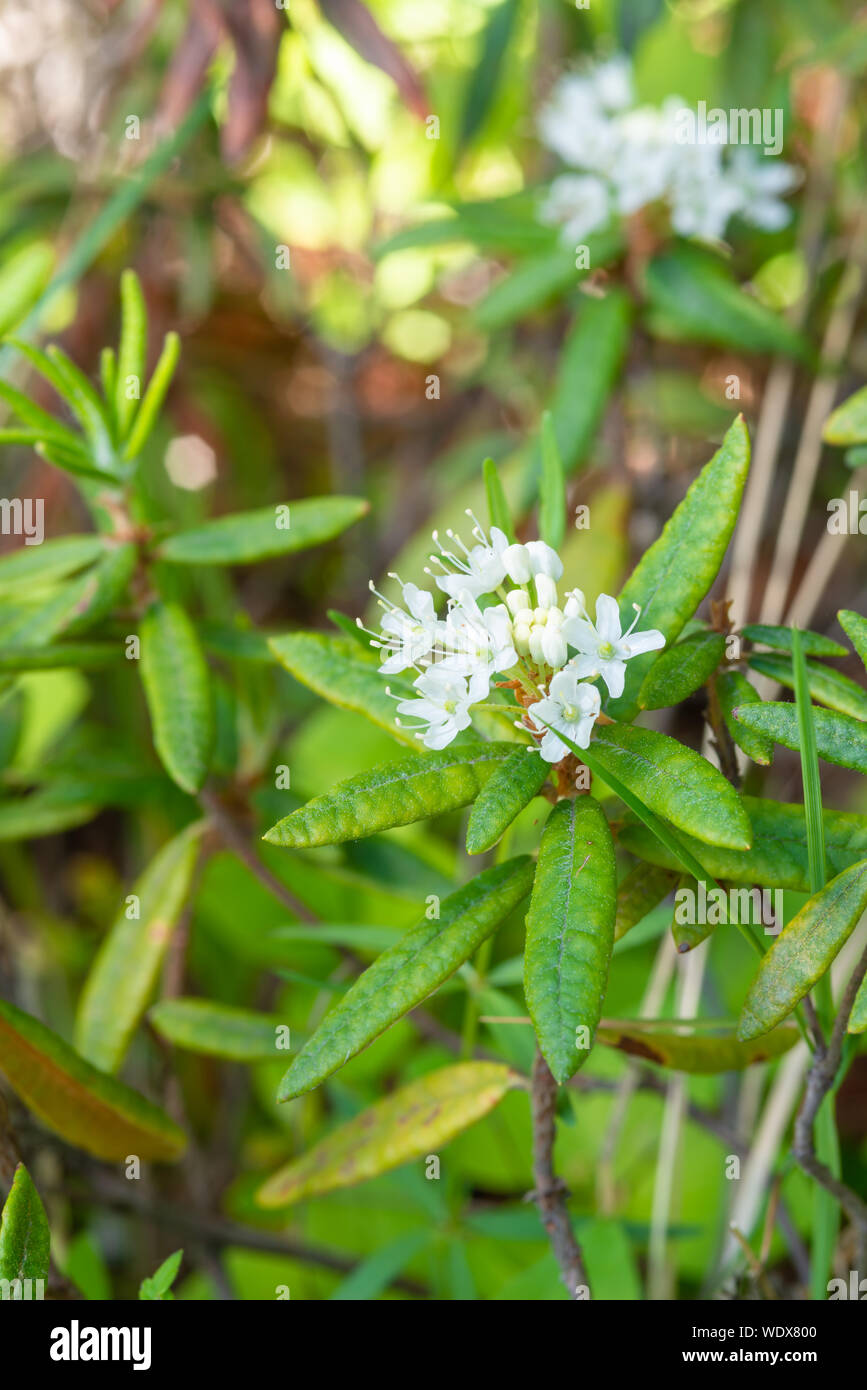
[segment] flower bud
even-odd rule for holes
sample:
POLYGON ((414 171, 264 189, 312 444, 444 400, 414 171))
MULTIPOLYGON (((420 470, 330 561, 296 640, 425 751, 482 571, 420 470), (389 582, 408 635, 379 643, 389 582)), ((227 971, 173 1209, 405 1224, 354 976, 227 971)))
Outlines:
POLYGON ((532 576, 532 570, 529 553, 526 546, 519 544, 513 544, 504 549, 501 556, 507 574, 512 581, 519 585, 527 583, 532 576))
POLYGON ((530 649, 530 625, 523 623, 515 624, 513 631, 513 644, 519 655, 524 656, 529 655, 530 649))
POLYGON ((516 625, 525 625, 529 628, 535 620, 534 610, 528 606, 520 610, 516 615, 514 620, 516 625))
POLYGON ((536 577, 535 582, 538 604, 542 609, 547 610, 557 605, 557 591, 555 582, 548 574, 540 573, 536 577))
POLYGON ((547 612, 546 627, 559 630, 565 620, 565 616, 562 610, 556 606, 552 606, 547 612))
POLYGON ((567 596, 566 602, 564 606, 564 614, 566 618, 582 616, 585 611, 586 606, 584 593, 579 589, 574 589, 567 596))
POLYGON ((542 650, 546 664, 557 670, 566 664, 567 657, 567 644, 561 633, 557 629, 546 626, 542 634, 542 650))
POLYGON ((531 658, 538 664, 544 663, 545 659, 543 647, 543 636, 544 630, 541 626, 534 624, 529 633, 529 650, 531 658))
POLYGON ((509 592, 506 598, 506 602, 513 619, 520 620, 521 611, 530 609, 530 600, 528 592, 523 589, 517 589, 509 592))
POLYGON ((526 547, 532 572, 538 579, 541 574, 552 578, 556 581, 563 575, 563 563, 556 551, 544 541, 532 541, 527 543, 526 547))

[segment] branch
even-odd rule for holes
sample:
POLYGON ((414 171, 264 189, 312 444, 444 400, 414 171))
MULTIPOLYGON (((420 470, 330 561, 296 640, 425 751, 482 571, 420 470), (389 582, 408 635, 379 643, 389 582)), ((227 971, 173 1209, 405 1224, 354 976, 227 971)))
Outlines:
MULTIPOLYGON (((314 1245, 279 1234, 251 1227, 180 1204, 146 1196, 135 1191, 131 1183, 111 1181, 99 1175, 94 1175, 86 1195, 88 1200, 96 1196, 108 1206, 133 1212, 145 1219, 188 1236, 204 1245, 218 1248, 232 1246, 281 1255, 343 1274, 351 1274, 358 1266, 358 1261, 337 1251, 314 1245)), ((391 1287, 421 1297, 429 1296, 429 1289, 416 1280, 397 1275, 389 1281, 391 1287)))
POLYGON ((795 1122, 793 1142, 794 1156, 804 1171, 837 1201, 846 1213, 857 1234, 856 1257, 859 1277, 867 1276, 867 1203, 833 1173, 817 1156, 814 1140, 814 1124, 821 1105, 834 1084, 841 1063, 843 1046, 856 996, 867 971, 867 949, 865 949, 848 983, 827 1045, 818 1046, 807 1075, 804 1099, 795 1122))
POLYGON ((577 1301, 579 1286, 589 1286, 580 1249, 574 1237, 567 1205, 567 1190, 564 1183, 556 1177, 553 1165, 553 1152, 556 1121, 557 1085, 541 1052, 537 1052, 532 1069, 531 1102, 533 1141, 533 1169, 535 1189, 532 1196, 535 1201, 558 1263, 563 1281, 573 1301, 577 1301))

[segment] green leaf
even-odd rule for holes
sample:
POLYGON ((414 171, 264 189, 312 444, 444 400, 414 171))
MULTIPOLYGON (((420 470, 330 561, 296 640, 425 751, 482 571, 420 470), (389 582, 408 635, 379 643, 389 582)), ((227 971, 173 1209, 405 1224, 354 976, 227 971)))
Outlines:
POLYGON ((36 1019, 7 1002, 0 999, 0 1066, 13 1090, 39 1119, 70 1143, 100 1158, 123 1162, 132 1153, 146 1160, 173 1161, 180 1157, 186 1145, 186 1136, 162 1111, 133 1090, 89 1064, 62 1039, 36 1019))
POLYGON ((144 389, 147 342, 147 313, 140 282, 134 271, 127 269, 122 274, 120 284, 121 306, 121 331, 116 370, 114 412, 120 441, 126 439, 144 389), (135 392, 130 398, 128 393, 131 388, 130 378, 134 379, 135 392))
POLYGON ((41 585, 50 585, 94 564, 104 553, 104 541, 96 535, 81 535, 46 541, 39 545, 21 547, 0 557, 0 597, 21 591, 31 591, 41 585))
POLYGON ((89 571, 85 581, 80 581, 80 595, 67 618, 54 628, 51 635, 74 634, 87 630, 111 615, 122 602, 134 574, 138 560, 137 546, 131 543, 123 543, 110 546, 94 568, 89 571))
MULTIPOLYGON (((624 291, 613 289, 603 298, 585 297, 563 344, 550 408, 554 434, 566 476, 574 473, 586 462, 605 408, 621 369, 627 348, 632 311, 630 299, 624 291)), ((542 448, 536 448, 530 470, 534 483, 542 477, 542 448)))
POLYGON ((363 1182, 431 1152, 438 1152, 450 1139, 491 1111, 520 1080, 507 1066, 489 1062, 467 1062, 433 1071, 394 1092, 327 1136, 301 1157, 274 1174, 260 1189, 256 1199, 262 1207, 281 1207, 363 1182))
MULTIPOLYGON (((667 643, 673 643, 715 581, 736 521, 749 465, 749 440, 743 419, 740 415, 729 428, 721 447, 699 475, 653 545, 645 552, 626 584, 619 598, 621 614, 630 613, 633 603, 641 608, 639 627, 643 630, 655 628, 663 632, 667 643)), ((628 666, 624 695, 608 704, 609 714, 628 721, 636 716, 638 690, 658 655, 654 651, 634 657, 628 666)))
MULTIPOLYGON (((787 627, 751 624, 742 628, 742 635, 752 642, 790 653, 792 649, 792 629, 787 627)), ((843 657, 849 654, 847 649, 835 641, 821 634, 807 630, 801 630, 802 651, 806 656, 827 657, 843 657)))
POLYGON ((676 874, 664 868, 641 863, 632 867, 619 884, 617 889, 614 937, 615 942, 622 938, 668 896, 678 881, 676 874))
POLYGON ((761 734, 754 732, 736 720, 733 711, 738 707, 762 704, 761 697, 742 673, 734 670, 725 670, 716 677, 716 690, 725 724, 732 739, 756 764, 767 766, 772 762, 774 749, 773 740, 761 734))
POLYGON ((466 961, 528 893, 533 881, 533 861, 526 856, 492 867, 441 901, 437 920, 424 918, 372 964, 333 1008, 286 1073, 278 1091, 278 1100, 287 1101, 315 1087, 356 1055, 395 1022, 428 997, 466 961))
POLYGON ((859 988, 855 999, 848 1027, 848 1033, 857 1034, 867 1031, 867 979, 865 979, 859 988))
MULTIPOLYGON (((822 705, 861 720, 867 719, 867 693, 853 681, 839 672, 815 662, 806 662, 807 688, 810 696, 822 705)), ((786 657, 768 654, 753 654, 748 660, 750 667, 789 689, 795 689, 795 678, 791 661, 786 657)))
POLYGON ((405 825, 462 807, 473 801, 489 777, 514 753, 514 745, 503 743, 476 743, 469 747, 449 749, 390 762, 341 782, 334 789, 315 798, 272 827, 263 838, 272 843, 291 848, 308 848, 366 837, 388 828, 405 825))
POLYGON ((811 898, 784 928, 762 960, 744 1004, 738 1028, 739 1039, 751 1039, 764 1034, 790 1014, 826 971, 856 926, 867 906, 867 858, 847 868, 811 898))
POLYGON ((697 246, 682 243, 650 262, 645 273, 645 289, 652 311, 674 329, 678 338, 734 348, 741 352, 780 353, 809 364, 812 355, 806 340, 782 318, 742 290, 720 257, 697 246))
POLYGON ((378 1249, 358 1264, 331 1295, 329 1301, 369 1301, 377 1298, 394 1278, 404 1270, 411 1260, 435 1240, 436 1234, 429 1226, 419 1230, 411 1231, 378 1249))
POLYGON ((828 418, 823 429, 823 439, 831 445, 850 446, 867 442, 867 386, 861 388, 835 409, 828 418))
POLYGON ((49 1274, 50 1258, 50 1231, 44 1206, 25 1166, 19 1162, 15 1169, 12 1186, 3 1208, 0 1224, 0 1280, 12 1282, 19 1280, 46 1280, 49 1274))
POLYGON ((725 657, 726 639, 725 634, 701 630, 662 651, 643 682, 638 694, 638 704, 641 709, 658 709, 677 704, 703 686, 725 657))
POLYGON ((196 565, 243 565, 296 552, 331 540, 368 512, 370 506, 365 499, 340 496, 303 499, 286 506, 267 507, 260 510, 222 517, 169 537, 158 550, 160 558, 176 563, 196 565))
POLYGON ((851 610, 840 610, 837 615, 839 623, 850 639, 863 665, 867 668, 867 621, 863 617, 851 610))
POLYGON ((279 1053, 286 1028, 285 1020, 204 999, 190 997, 162 1000, 149 1010, 148 1019, 158 1033, 176 1046, 195 1053, 242 1062, 273 1060, 279 1053))
POLYGON ((0 650, 0 673, 37 670, 76 669, 99 669, 123 658, 123 648, 119 642, 103 641, 99 642, 69 642, 30 648, 25 646, 3 646, 0 650))
MULTIPOLYGON (((813 720, 819 757, 831 763, 867 774, 867 725, 850 716, 821 709, 813 709, 813 720)), ((760 706, 737 707, 733 712, 735 720, 746 728, 770 738, 788 748, 800 751, 800 737, 796 711, 794 703, 763 702, 760 706)))
POLYGON ((550 766, 523 744, 517 747, 512 754, 488 779, 474 803, 469 817, 466 841, 468 854, 479 854, 491 849, 499 840, 520 811, 541 791, 550 773, 550 766))
POLYGON ((747 850, 751 842, 751 827, 737 793, 716 768, 699 754, 660 732, 622 724, 596 724, 591 741, 590 753, 603 778, 609 770, 635 794, 646 807, 679 829, 707 844, 747 850))
POLYGON ((82 462, 86 462, 86 456, 81 449, 81 441, 76 433, 7 382, 0 379, 0 400, 5 400, 15 415, 34 431, 39 438, 49 441, 56 441, 75 453, 80 453, 82 462))
POLYGON ((179 1271, 184 1251, 180 1249, 168 1257, 158 1268, 153 1275, 144 1279, 140 1285, 139 1299, 143 1301, 159 1301, 172 1300, 171 1287, 179 1271))
POLYGON ((138 456, 151 433, 174 375, 180 355, 180 340, 176 332, 169 332, 165 338, 163 348, 136 414, 125 445, 125 457, 131 461, 138 456))
MULTIPOLYGON (((753 842, 750 851, 738 851, 707 846, 687 836, 681 838, 687 849, 699 854, 708 874, 719 880, 735 883, 792 889, 801 892, 810 892, 805 813, 803 806, 744 796, 743 805, 752 824, 753 842)), ((867 856, 867 817, 855 813, 824 810, 823 815, 824 836, 830 872, 836 873, 867 856)), ((621 844, 646 862, 675 871, 682 867, 681 861, 641 824, 628 823, 622 827, 618 837, 621 844)))
POLYGON ((520 8, 520 0, 502 0, 491 12, 484 30, 479 59, 468 79, 461 118, 458 142, 461 151, 470 144, 483 125, 496 96, 508 47, 520 8))
POLYGON ((528 917, 523 988, 541 1050, 558 1084, 564 1082, 587 1060, 604 1003, 613 944, 616 903, 616 872, 613 842, 603 811, 591 797, 560 801, 550 814, 542 836, 528 917))
POLYGON ((542 418, 541 442, 542 472, 540 489, 539 524, 539 537, 557 551, 561 548, 565 534, 566 520, 566 483, 563 462, 558 445, 551 412, 545 411, 542 418))
POLYGON ((140 663, 142 681, 153 727, 154 745, 169 775, 185 791, 194 796, 201 788, 208 772, 214 736, 214 725, 209 671, 192 621, 178 604, 157 601, 148 609, 140 625, 141 652, 140 663))
POLYGON ((508 538, 511 544, 515 542, 515 532, 507 499, 494 460, 488 457, 484 462, 483 469, 490 525, 498 527, 508 538))
POLYGON ((604 1020, 598 1028, 597 1039, 600 1043, 619 1050, 631 1056, 680 1072, 709 1075, 744 1069, 750 1065, 775 1059, 789 1050, 799 1039, 799 1030, 793 1024, 780 1026, 757 1041, 738 1040, 734 1026, 722 1026, 711 1031, 694 1020, 604 1020))
POLYGON ((133 1033, 147 1006, 174 929, 188 897, 205 823, 200 821, 181 832, 160 850, 136 883, 102 944, 82 989, 76 1019, 74 1044, 81 1055, 105 1072, 115 1072, 123 1061, 133 1033))
POLYGON ((389 684, 393 692, 409 697, 412 688, 395 678, 385 678, 377 670, 377 660, 372 656, 366 658, 354 639, 310 633, 295 633, 269 639, 269 645, 277 660, 300 682, 331 703, 362 714, 401 742, 417 749, 418 741, 412 731, 395 725, 395 702, 386 692, 385 685, 389 684))
POLYGON ((59 782, 46 785, 24 796, 11 797, 0 801, 0 842, 37 839, 85 824, 94 818, 101 808, 87 787, 75 782, 59 782))

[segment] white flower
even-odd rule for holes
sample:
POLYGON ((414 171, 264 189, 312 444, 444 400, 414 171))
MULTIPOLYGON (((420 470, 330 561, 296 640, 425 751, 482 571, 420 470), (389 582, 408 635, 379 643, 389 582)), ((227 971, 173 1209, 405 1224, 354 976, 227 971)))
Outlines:
POLYGON ((791 217, 791 209, 781 201, 781 196, 791 192, 799 181, 799 175, 793 166, 777 159, 760 157, 750 148, 739 147, 733 151, 726 178, 732 190, 732 196, 739 199, 736 211, 748 222, 766 231, 776 231, 787 225, 791 217))
POLYGON ((450 610, 446 622, 445 644, 453 650, 439 663, 440 669, 470 677, 481 671, 489 681, 495 673, 507 671, 518 662, 518 655, 513 644, 512 625, 507 608, 501 604, 481 610, 472 594, 467 590, 461 590, 457 606, 450 610))
POLYGON ((615 54, 611 58, 596 65, 592 71, 591 78, 594 90, 600 105, 607 110, 614 111, 626 109, 633 104, 634 98, 632 79, 631 62, 626 54, 615 54))
POLYGON ((539 115, 538 125, 542 141, 567 164, 578 167, 604 171, 615 151, 617 139, 616 125, 600 101, 600 92, 591 75, 573 74, 565 75, 555 86, 550 100, 539 115))
POLYGON ((679 151, 675 151, 665 119, 659 111, 650 107, 643 107, 623 115, 619 125, 621 142, 616 159, 611 166, 609 174, 615 189, 618 210, 625 215, 630 215, 646 204, 657 201, 663 197, 674 174, 679 151))
POLYGON ((576 677, 602 677, 612 697, 616 698, 623 694, 627 660, 636 655, 663 647, 665 643, 664 635, 657 630, 633 632, 641 611, 636 605, 636 616, 626 633, 622 633, 620 614, 617 602, 611 595, 599 594, 596 605, 596 625, 591 622, 584 609, 581 616, 568 617, 563 624, 562 631, 565 638, 580 654, 570 662, 569 670, 574 670, 576 677))
POLYGON ((402 586, 402 594, 409 613, 378 595, 381 604, 386 610, 381 626, 383 640, 371 642, 382 651, 392 653, 380 664, 379 671, 384 674, 394 674, 416 665, 429 655, 438 640, 443 625, 436 618, 432 594, 409 583, 402 586))
POLYGON ((556 581, 563 575, 563 563, 553 548, 541 541, 532 541, 525 544, 515 544, 507 546, 502 555, 506 573, 514 583, 522 585, 539 575, 545 575, 556 581))
POLYGON ((557 735, 557 730, 583 749, 588 746, 593 726, 601 708, 600 692, 597 687, 579 681, 577 673, 571 666, 556 673, 551 679, 548 696, 528 707, 528 713, 540 729, 548 725, 540 746, 541 757, 550 763, 557 763, 572 751, 557 735))
POLYGON ((398 715, 417 717, 424 723, 415 729, 415 734, 429 749, 440 750, 449 744, 459 732, 471 724, 470 708, 488 693, 488 681, 485 673, 478 673, 469 680, 459 674, 445 671, 439 663, 425 671, 414 683, 414 688, 419 691, 419 698, 400 701, 397 706, 398 715))
POLYGON ((463 557, 445 549, 440 543, 437 531, 433 533, 433 538, 440 550, 440 555, 430 557, 443 568, 445 573, 434 577, 439 588, 455 601, 462 590, 468 591, 475 597, 494 591, 502 584, 506 572, 503 560, 503 555, 509 544, 507 536, 497 527, 491 527, 490 538, 486 535, 477 521, 473 533, 479 543, 469 550, 451 529, 446 533, 451 541, 463 551, 463 557), (446 565, 446 561, 457 573, 452 572, 446 565))
POLYGON ((562 226, 562 240, 564 244, 581 243, 584 238, 607 224, 611 216, 612 202, 610 190, 601 178, 592 174, 563 174, 554 179, 539 210, 539 218, 545 225, 562 226))

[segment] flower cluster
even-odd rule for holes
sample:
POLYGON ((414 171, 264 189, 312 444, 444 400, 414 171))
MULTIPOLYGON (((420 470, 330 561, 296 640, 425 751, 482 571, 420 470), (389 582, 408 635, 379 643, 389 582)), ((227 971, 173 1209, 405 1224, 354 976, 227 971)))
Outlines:
MULTIPOLYGON (((444 618, 437 615, 433 593, 391 575, 402 587, 402 607, 374 591, 384 611, 380 632, 368 634, 383 658, 379 670, 386 675, 414 669, 415 698, 397 700, 397 721, 417 719, 413 732, 430 749, 442 749, 471 723, 473 707, 485 701, 495 680, 512 690, 523 717, 514 721, 533 739, 533 745, 550 764, 561 761, 570 751, 558 731, 584 749, 601 709, 600 679, 614 698, 623 693, 627 660, 636 655, 663 647, 665 640, 659 630, 635 631, 640 610, 624 633, 616 599, 602 594, 597 601, 595 622, 589 617, 581 590, 568 591, 561 607, 556 584, 564 570, 557 552, 541 540, 513 545, 498 527, 486 534, 474 516, 473 545, 468 548, 453 531, 447 531, 448 549, 434 532, 437 571, 425 570, 448 599, 444 618)), ((504 712, 516 708, 501 702, 504 712)))
POLYGON ((635 105, 629 59, 622 55, 562 78, 539 118, 541 138, 569 167, 583 172, 563 174, 553 180, 539 215, 548 225, 563 225, 563 241, 570 245, 608 224, 614 215, 631 215, 647 204, 662 202, 668 207, 672 229, 681 236, 721 240, 730 218, 736 215, 766 231, 779 230, 791 215, 779 196, 790 192, 799 179, 793 167, 775 158, 759 157, 754 150, 741 146, 728 148, 717 140, 683 143, 678 137, 678 126, 688 109, 680 98, 672 95, 659 107, 635 105))

